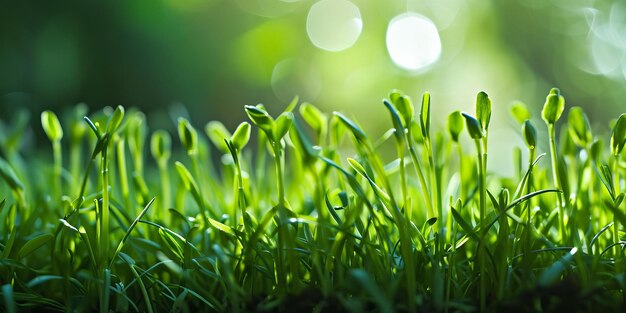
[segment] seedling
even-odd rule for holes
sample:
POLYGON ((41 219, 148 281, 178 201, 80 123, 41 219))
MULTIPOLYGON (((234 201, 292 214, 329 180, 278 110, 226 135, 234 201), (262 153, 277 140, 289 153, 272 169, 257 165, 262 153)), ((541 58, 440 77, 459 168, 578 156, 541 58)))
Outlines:
POLYGON ((7 312, 35 309, 75 312, 143 311, 148 312, 190 311, 229 312, 268 311, 494 312, 516 310, 526 312, 585 311, 622 312, 624 289, 622 226, 626 223, 623 188, 626 115, 620 116, 611 127, 610 137, 602 137, 602 129, 594 130, 582 108, 571 108, 560 126, 566 103, 556 88, 548 96, 541 115, 548 128, 548 139, 540 135, 528 108, 519 101, 510 108, 522 142, 515 150, 515 173, 509 177, 487 171, 490 123, 503 117, 492 115, 492 102, 485 92, 478 93, 473 114, 456 111, 448 115, 445 129, 437 129, 431 106, 438 105, 428 92, 423 94, 419 111, 408 96, 394 89, 381 104, 389 115, 388 130, 379 135, 368 132, 349 112, 326 114, 311 104, 292 101, 283 112, 273 117, 263 105, 244 106, 249 120, 230 130, 219 122, 209 122, 200 133, 187 118, 177 120, 177 143, 166 130, 148 130, 149 115, 119 107, 90 113, 82 104, 60 119, 51 111, 42 112, 38 135, 52 142, 52 162, 47 147, 19 143, 30 124, 27 114, 0 133, 0 301, 7 312), (70 152, 66 172, 61 151, 70 152), (548 142, 550 161, 540 152, 548 142), (220 153, 220 162, 214 162, 210 153, 220 153), (474 143, 476 152, 463 147, 474 143), (386 151, 393 144, 395 154, 386 151))
MULTIPOLYGON (((560 90, 553 87, 547 97, 541 113, 542 117, 548 128, 548 132, 549 142, 553 181, 556 188, 562 190, 561 181, 558 172, 558 158, 556 146, 556 142, 555 123, 557 122, 564 110, 565 102, 564 97, 560 94, 560 90)), ((556 198, 556 207, 559 213, 559 232, 564 239, 566 235, 564 201, 561 195, 557 193, 556 198)))
POLYGON ((62 165, 62 159, 61 140, 63 137, 63 130, 57 116, 50 110, 42 112, 41 117, 42 126, 46 134, 52 143, 54 160, 53 180, 54 182, 53 187, 55 200, 59 202, 62 192, 62 183, 61 179, 62 165))

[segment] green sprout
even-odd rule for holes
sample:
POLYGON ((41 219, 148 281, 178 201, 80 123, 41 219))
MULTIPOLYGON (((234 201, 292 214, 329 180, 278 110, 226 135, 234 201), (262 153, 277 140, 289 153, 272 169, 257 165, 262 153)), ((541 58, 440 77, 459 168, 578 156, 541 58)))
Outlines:
MULTIPOLYGON (((558 120, 564 111, 565 101, 558 88, 552 88, 546 99, 541 115, 548 128, 549 143, 552 166, 552 174, 555 187, 560 190, 563 190, 560 178, 558 172, 558 158, 556 146, 555 124, 558 120)), ((559 213, 559 233, 564 237, 566 236, 565 223, 565 216, 564 203, 565 201, 560 194, 556 194, 556 206, 559 213)))
POLYGON ((153 157, 157 163, 160 179, 161 191, 157 201, 159 206, 157 210, 157 216, 162 216, 163 212, 171 206, 171 184, 169 176, 168 163, 171 156, 171 137, 168 132, 161 130, 157 130, 152 135, 150 141, 150 150, 153 157))
POLYGON ((537 128, 529 109, 519 101, 510 106, 519 141, 512 140, 513 174, 487 171, 489 134, 499 118, 487 93, 477 93, 474 113, 451 112, 443 129, 437 119, 436 100, 424 92, 419 110, 405 93, 393 89, 378 109, 387 112, 386 130, 377 133, 348 113, 327 114, 314 105, 294 99, 280 114, 273 115, 262 105, 243 107, 249 120, 231 130, 216 120, 206 123, 201 135, 189 119, 178 118, 176 136, 163 129, 151 129, 153 118, 135 109, 109 108, 89 112, 83 104, 58 117, 50 110, 41 114, 43 131, 36 135, 52 142, 53 158, 47 158, 46 147, 26 143, 29 122, 4 124, 0 144, 0 300, 5 311, 38 310, 77 312, 184 312, 196 310, 211 312, 289 311, 342 312, 495 312, 517 310, 524 312, 590 311, 621 312, 624 306, 624 278, 623 227, 626 223, 623 154, 626 143, 626 113, 610 124, 611 133, 594 128, 582 108, 572 107, 561 127, 559 120, 565 110, 563 96, 555 89, 551 90, 541 115, 548 128, 547 138, 537 128), (60 150, 69 152, 66 169, 60 150), (549 146, 550 164, 541 160, 549 146))
POLYGON ((53 150, 54 164, 53 177, 54 185, 53 183, 54 197, 59 202, 62 194, 62 181, 61 177, 62 171, 62 156, 61 141, 63 137, 63 130, 59 121, 55 113, 48 110, 41 113, 41 120, 42 126, 45 132, 52 144, 53 150))
MULTIPOLYGON (((478 119, 464 112, 461 113, 465 120, 469 135, 474 140, 476 147, 478 156, 477 161, 479 184, 479 224, 483 227, 486 219, 487 179, 487 148, 488 128, 491 117, 491 101, 487 94, 482 91, 478 93, 476 101, 476 112, 478 119)), ((485 251, 485 243, 486 232, 484 230, 480 235, 481 244, 478 249, 480 285, 480 306, 482 312, 486 307, 486 289, 485 260, 486 256, 485 251)))

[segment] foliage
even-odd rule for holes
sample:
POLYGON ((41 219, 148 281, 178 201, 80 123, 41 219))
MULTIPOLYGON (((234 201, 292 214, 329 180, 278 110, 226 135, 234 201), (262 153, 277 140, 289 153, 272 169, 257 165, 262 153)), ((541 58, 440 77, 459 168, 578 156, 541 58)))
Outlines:
MULTIPOLYGON (((410 98, 395 89, 383 103, 390 115, 393 127, 379 138, 371 138, 356 121, 337 111, 328 116, 308 102, 299 106, 296 97, 276 119, 261 105, 244 107, 252 123, 242 122, 232 133, 218 121, 207 124, 205 137, 185 118, 178 119, 178 143, 172 143, 172 135, 160 129, 150 134, 149 148, 144 145, 149 134, 143 113, 122 108, 94 113, 81 122, 72 117, 86 113, 80 105, 63 125, 51 111, 42 112, 41 124, 52 145, 53 162, 39 154, 17 149, 20 145, 2 143, 0 202, 0 299, 6 312, 46 309, 52 311, 211 311, 222 312, 273 311, 360 312, 427 311, 460 312, 483 311, 556 312, 618 311, 624 306, 625 260, 622 224, 626 225, 622 187, 625 168, 622 152, 626 138, 623 114, 612 129, 609 148, 593 135, 583 109, 571 108, 557 145, 555 124, 563 112, 565 101, 557 89, 551 91, 541 116, 547 125, 549 138, 541 139, 524 104, 516 103, 511 109, 526 145, 526 154, 518 147, 513 178, 487 172, 488 136, 493 101, 483 91, 477 95, 475 115, 455 111, 449 116, 447 132, 431 130, 431 96, 426 93, 417 112, 410 98), (549 140, 550 164, 536 153, 549 140), (212 163, 211 153, 220 153, 220 164, 212 163), (465 141, 475 143, 475 151, 466 151, 465 141), (89 136, 79 124, 83 123, 94 132, 89 136), (395 157, 385 153, 395 147, 395 157)), ((17 124, 17 139, 24 128, 17 124)))

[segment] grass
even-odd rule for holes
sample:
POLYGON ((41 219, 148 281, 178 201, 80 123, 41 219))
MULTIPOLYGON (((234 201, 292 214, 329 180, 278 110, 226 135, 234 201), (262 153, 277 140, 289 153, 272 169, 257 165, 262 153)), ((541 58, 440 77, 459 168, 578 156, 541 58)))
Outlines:
POLYGON ((484 91, 477 95, 475 113, 452 112, 445 129, 431 129, 430 95, 425 93, 418 111, 408 97, 395 89, 383 103, 391 118, 390 130, 373 138, 354 120, 341 113, 325 114, 311 104, 293 101, 275 118, 261 105, 244 107, 250 121, 241 123, 232 133, 219 122, 209 122, 200 134, 188 120, 179 117, 177 143, 166 130, 148 131, 146 117, 140 112, 119 107, 88 114, 85 106, 78 106, 65 115, 62 124, 53 111, 41 113, 41 124, 51 148, 21 148, 29 129, 38 129, 25 117, 3 126, 0 165, 0 302, 4 312, 47 311, 240 312, 304 311, 323 312, 570 312, 621 311, 625 306, 624 201, 626 114, 595 135, 582 108, 569 108, 566 122, 559 121, 565 109, 565 99, 558 89, 551 89, 541 114, 549 136, 541 138, 525 105, 517 103, 511 107, 512 119, 519 123, 524 147, 496 147, 514 150, 513 177, 503 177, 487 171, 491 101, 484 91))

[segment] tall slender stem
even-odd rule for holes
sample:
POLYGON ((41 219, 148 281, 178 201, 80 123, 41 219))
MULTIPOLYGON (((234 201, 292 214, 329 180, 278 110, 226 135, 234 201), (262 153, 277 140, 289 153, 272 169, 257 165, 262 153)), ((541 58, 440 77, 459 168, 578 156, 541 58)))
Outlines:
POLYGON ((129 185, 127 168, 126 164, 125 145, 125 139, 122 137, 118 137, 117 146, 116 145, 118 171, 119 171, 120 184, 120 188, 126 209, 126 210, 130 210, 131 208, 129 185))
POLYGON ((398 149, 398 155, 400 163, 400 175, 401 181, 402 199, 404 209, 406 213, 405 213, 408 218, 410 218, 412 209, 408 205, 408 191, 407 186, 405 166, 404 153, 404 147, 401 141, 397 145, 398 149))
POLYGON ((480 236, 478 251, 479 270, 480 306, 480 311, 485 313, 486 305, 486 288, 485 265, 485 255, 484 250, 485 232, 484 222, 486 207, 486 181, 484 157, 482 145, 480 140, 475 140, 478 157, 477 163, 478 167, 479 185, 479 214, 480 236))
POLYGON ((466 201, 465 188, 463 187, 464 183, 464 178, 463 153, 461 144, 458 142, 456 142, 457 151, 459 163, 459 198, 463 200, 461 201, 466 201))
MULTIPOLYGON (((525 203, 526 211, 526 228, 524 248, 524 257, 523 262, 525 277, 526 279, 531 274, 530 263, 531 255, 530 257, 531 245, 531 227, 532 223, 531 218, 532 199, 530 199, 525 203)), ((529 149, 529 158, 528 162, 529 170, 526 186, 527 194, 531 193, 533 189, 533 177, 531 168, 535 157, 535 149, 529 149)))
POLYGON ((70 144, 70 170, 72 178, 71 189, 73 192, 80 187, 80 174, 81 150, 81 142, 77 140, 75 141, 73 140, 70 144))
POLYGON ((434 212, 433 207, 430 196, 429 188, 422 170, 421 162, 419 160, 413 141, 413 136, 410 128, 408 128, 407 136, 408 146, 409 151, 410 155, 418 176, 421 185, 424 198, 427 208, 427 217, 429 218, 434 216, 434 212))
POLYGON ((108 156, 108 147, 105 146, 102 151, 101 168, 102 190, 102 199, 101 216, 100 253, 100 262, 102 262, 102 266, 106 266, 108 263, 107 257, 108 257, 109 229, 109 179, 108 156))
MULTIPOLYGON (((560 179, 558 175, 558 161, 555 139, 555 131, 554 124, 548 124, 549 140, 549 145, 551 157, 552 169, 552 173, 555 186, 558 190, 563 190, 560 179)), ((558 221, 559 223, 559 232, 562 239, 566 238, 565 220, 563 204, 563 200, 561 197, 561 193, 556 193, 556 204, 558 209, 559 215, 558 221)))
POLYGON ((171 204, 171 193, 170 184, 169 171, 167 167, 167 160, 162 160, 158 162, 159 173, 161 182, 161 201, 160 206, 162 212, 157 213, 157 217, 162 216, 163 212, 169 208, 171 204))
POLYGON ((430 187, 431 197, 434 201, 434 209, 437 213, 437 219, 439 227, 439 234, 442 235, 444 230, 443 212, 442 208, 441 201, 439 194, 436 169, 436 165, 434 159, 432 145, 430 138, 425 138, 425 145, 427 150, 430 169, 430 187))
POLYGON ((406 262, 407 297, 409 300, 409 312, 415 312, 415 303, 412 299, 416 293, 415 272, 412 252, 413 246, 409 233, 411 216, 411 209, 409 204, 408 195, 404 165, 404 143, 402 140, 398 140, 396 145, 400 162, 400 170, 402 190, 402 205, 404 208, 404 219, 399 213, 398 216, 399 220, 397 222, 400 235, 401 250, 406 262))
POLYGON ((273 143, 275 169, 276 175, 278 193, 278 213, 279 217, 277 251, 278 249, 277 264, 277 278, 279 290, 282 292, 287 292, 287 275, 285 261, 285 256, 283 256, 287 235, 285 232, 287 224, 287 217, 285 205, 285 196, 283 176, 282 161, 281 163, 282 153, 279 141, 273 143))
POLYGON ((62 176, 62 151, 61 144, 60 140, 56 140, 52 142, 53 149, 54 167, 53 173, 54 173, 54 191, 55 201, 60 204, 62 194, 63 192, 61 174, 62 176))
POLYGON ((241 212, 242 216, 244 212, 247 205, 246 202, 244 188, 244 184, 242 171, 240 162, 238 160, 236 163, 237 186, 236 195, 237 199, 237 203, 241 212))
POLYGON ((238 155, 238 151, 233 149, 233 155, 234 167, 233 192, 233 227, 236 228, 238 227, 239 219, 239 212, 243 218, 245 212, 246 206, 245 194, 244 191, 243 178, 240 161, 238 155))
MULTIPOLYGON (((619 166, 619 154, 614 154, 613 170, 613 177, 614 181, 613 183, 614 189, 614 193, 616 197, 621 193, 620 181, 619 166)), ((620 243, 619 232, 620 225, 619 220, 614 213, 614 219, 613 231, 614 243, 620 243)), ((622 248, 619 244, 615 246, 616 256, 619 255, 622 248)), ((620 262, 616 262, 616 264, 620 262)))

